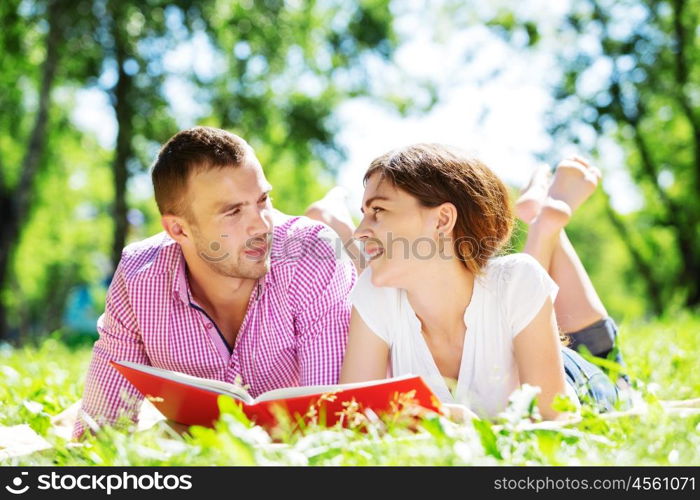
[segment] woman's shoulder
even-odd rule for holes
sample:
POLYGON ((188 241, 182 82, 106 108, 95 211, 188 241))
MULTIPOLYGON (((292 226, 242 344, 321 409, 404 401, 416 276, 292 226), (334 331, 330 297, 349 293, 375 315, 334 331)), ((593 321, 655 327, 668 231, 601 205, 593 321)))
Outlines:
POLYGON ((538 261, 529 254, 516 253, 491 259, 485 271, 487 277, 493 285, 492 290, 507 320, 509 333, 513 339, 532 319, 542 307, 546 297, 550 297, 553 303, 559 288, 538 261))
POLYGON ((535 258, 528 254, 522 253, 514 253, 490 258, 483 270, 483 279, 488 282, 499 286, 510 283, 515 279, 522 276, 530 278, 547 273, 535 258))
POLYGON ((495 268, 502 267, 511 267, 521 265, 527 265, 538 264, 538 262, 532 255, 525 253, 519 252, 493 257, 488 260, 487 266, 494 266, 495 268))
POLYGON ((506 308, 516 308, 525 303, 529 303, 533 298, 539 301, 539 292, 550 295, 555 296, 558 288, 549 276, 547 272, 537 260, 529 254, 521 253, 508 254, 490 259, 484 270, 482 278, 489 288, 506 308))

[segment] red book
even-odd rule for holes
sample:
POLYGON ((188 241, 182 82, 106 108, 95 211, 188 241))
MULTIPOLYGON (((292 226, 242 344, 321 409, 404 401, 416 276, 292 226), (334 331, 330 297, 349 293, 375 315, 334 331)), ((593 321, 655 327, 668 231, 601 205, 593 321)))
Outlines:
POLYGON ((412 375, 358 383, 321 386, 292 387, 273 390, 253 398, 240 386, 216 380, 200 378, 177 372, 125 361, 112 362, 112 366, 128 380, 168 419, 186 425, 212 426, 220 415, 217 400, 220 395, 228 395, 241 404, 244 412, 251 420, 264 427, 271 427, 277 422, 272 408, 276 405, 287 410, 293 419, 301 418, 308 421, 314 414, 318 416, 325 415, 326 425, 333 425, 340 419, 350 403, 360 411, 369 409, 379 414, 395 411, 397 407, 408 402, 438 413, 441 403, 421 377, 412 375))

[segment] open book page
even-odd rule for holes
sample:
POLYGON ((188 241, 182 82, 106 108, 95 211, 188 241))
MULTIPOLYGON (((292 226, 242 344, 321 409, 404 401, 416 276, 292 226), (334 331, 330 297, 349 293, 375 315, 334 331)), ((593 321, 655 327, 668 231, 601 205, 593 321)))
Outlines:
POLYGON ((253 398, 241 387, 225 382, 197 377, 181 373, 141 364, 124 361, 119 361, 119 363, 130 368, 187 385, 231 396, 248 404, 253 404, 253 398))
POLYGON ((309 395, 320 394, 363 387, 369 387, 377 385, 387 384, 393 382, 414 377, 414 375, 406 375, 389 379, 381 379, 369 381, 345 384, 327 385, 306 386, 283 388, 272 390, 265 393, 252 400, 253 403, 283 399, 309 395))

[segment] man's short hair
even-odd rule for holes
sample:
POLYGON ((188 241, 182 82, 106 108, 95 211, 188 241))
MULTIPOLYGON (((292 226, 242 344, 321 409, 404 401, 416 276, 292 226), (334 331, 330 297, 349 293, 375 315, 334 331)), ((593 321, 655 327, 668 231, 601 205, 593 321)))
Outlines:
POLYGON ((192 174, 216 168, 237 167, 241 165, 249 148, 246 141, 234 134, 218 128, 200 126, 179 132, 175 135, 162 147, 154 164, 151 173, 155 197, 161 215, 175 215, 188 217, 189 204, 186 198, 188 181, 192 174))

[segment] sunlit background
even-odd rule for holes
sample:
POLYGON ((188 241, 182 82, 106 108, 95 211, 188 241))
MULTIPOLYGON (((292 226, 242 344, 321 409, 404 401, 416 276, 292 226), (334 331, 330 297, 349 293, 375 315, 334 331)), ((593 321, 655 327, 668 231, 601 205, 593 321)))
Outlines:
MULTIPOLYGON (((0 340, 24 341, 57 332, 65 338, 94 337, 94 323, 104 306, 104 294, 123 246, 161 230, 148 172, 160 145, 180 129, 199 124, 223 127, 241 135, 253 145, 273 186, 277 208, 296 215, 335 184, 348 189, 350 208, 358 214, 364 169, 377 154, 414 142, 439 142, 461 146, 483 159, 517 192, 539 161, 551 165, 572 152, 592 158, 604 171, 603 189, 574 217, 569 233, 611 313, 620 320, 668 314, 700 305, 700 201, 700 102, 697 3, 590 0, 577 1, 471 2, 449 0, 201 1, 6 1, 0 5, 0 106, 0 157, 3 229, 0 240, 0 281, 2 296, 0 340)), ((527 228, 520 227, 512 244, 517 249, 527 228)))
MULTIPOLYGON (((461 146, 482 158, 512 186, 526 184, 530 170, 554 148, 562 156, 569 154, 590 154, 590 146, 554 145, 545 123, 545 112, 555 104, 550 87, 561 74, 554 57, 555 31, 570 9, 570 1, 551 2, 532 0, 517 8, 537 21, 539 30, 549 38, 540 45, 549 49, 530 53, 519 51, 477 20, 495 15, 499 2, 492 2, 486 7, 477 3, 466 12, 463 22, 454 22, 448 2, 410 1, 392 4, 393 28, 401 41, 390 61, 374 61, 366 67, 380 96, 397 92, 419 109, 405 117, 392 103, 365 96, 346 99, 333 113, 338 122, 337 140, 347 156, 339 161, 337 183, 350 191, 352 207, 357 214, 362 191, 361 178, 371 159, 391 149, 415 142, 437 142, 461 146), (430 83, 431 89, 421 88, 420 83, 430 83), (434 104, 430 89, 437 91, 434 104)), ((212 110, 193 97, 196 91, 187 80, 188 74, 210 79, 217 71, 216 50, 201 31, 164 54, 163 63, 169 74, 163 90, 179 127, 187 128, 198 124, 212 110)), ((98 87, 80 91, 71 119, 83 132, 94 134, 104 148, 114 148, 118 125, 106 91, 98 87)), ((624 168, 620 150, 609 144, 608 156, 598 160, 606 169, 606 187, 621 194, 610 201, 622 214, 640 207, 641 200, 624 168)), ((599 67, 592 70, 584 84, 594 88, 607 76, 604 68, 599 67)), ((115 67, 108 67, 100 77, 102 87, 111 88, 117 79, 115 67)), ((144 176, 134 180, 145 193, 150 193, 150 178, 144 176)), ((303 90, 315 96, 320 89, 311 81, 303 90)), ((244 43, 233 48, 236 54, 251 54, 244 43)), ((170 14, 174 27, 182 22, 175 9, 170 14)))

